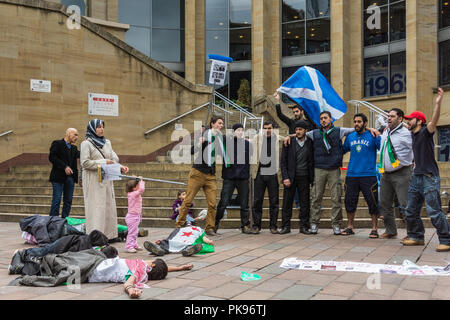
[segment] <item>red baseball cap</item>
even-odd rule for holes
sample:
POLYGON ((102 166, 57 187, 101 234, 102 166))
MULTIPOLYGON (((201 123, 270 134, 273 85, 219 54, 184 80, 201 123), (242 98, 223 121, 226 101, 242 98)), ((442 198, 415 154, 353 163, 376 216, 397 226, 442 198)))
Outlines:
POLYGON ((426 117, 424 113, 417 111, 413 111, 409 116, 405 115, 404 118, 408 120, 410 119, 417 118, 417 119, 422 121, 422 122, 426 123, 426 117))

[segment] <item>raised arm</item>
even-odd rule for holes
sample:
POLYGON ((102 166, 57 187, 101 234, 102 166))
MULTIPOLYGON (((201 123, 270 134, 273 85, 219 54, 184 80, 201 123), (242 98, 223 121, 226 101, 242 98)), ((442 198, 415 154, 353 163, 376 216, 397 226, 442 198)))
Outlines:
POLYGON ((274 97, 275 99, 277 104, 276 105, 276 109, 277 115, 281 121, 282 121, 287 125, 289 126, 291 121, 291 119, 282 113, 280 103, 280 98, 278 92, 276 92, 274 93, 274 97))
POLYGON ((441 103, 443 98, 444 92, 442 88, 438 88, 438 96, 436 100, 436 104, 434 109, 431 121, 428 123, 427 128, 430 133, 434 133, 436 130, 437 124, 439 120, 440 116, 441 107, 441 103))

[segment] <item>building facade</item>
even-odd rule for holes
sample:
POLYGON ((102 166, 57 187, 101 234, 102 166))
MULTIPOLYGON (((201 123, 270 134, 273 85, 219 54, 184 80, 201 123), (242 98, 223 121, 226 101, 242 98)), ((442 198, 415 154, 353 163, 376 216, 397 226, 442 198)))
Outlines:
MULTIPOLYGON (((253 105, 271 95, 295 70, 304 65, 309 65, 321 71, 344 100, 365 100, 383 109, 398 107, 409 113, 417 109, 423 111, 430 119, 436 96, 436 87, 441 86, 447 91, 450 87, 450 3, 446 0, 225 0, 53 0, 64 4, 80 6, 82 14, 90 17, 129 25, 129 29, 124 34, 124 39, 127 43, 191 82, 199 84, 207 84, 209 69, 208 54, 219 54, 232 57, 235 61, 230 66, 225 86, 217 90, 232 100, 238 100, 238 91, 244 79, 250 84, 253 105)), ((437 141, 442 146, 438 153, 439 160, 448 160, 450 145, 450 93, 446 92, 437 141)), ((341 122, 345 125, 350 125, 354 107, 350 105, 348 115, 341 122)))

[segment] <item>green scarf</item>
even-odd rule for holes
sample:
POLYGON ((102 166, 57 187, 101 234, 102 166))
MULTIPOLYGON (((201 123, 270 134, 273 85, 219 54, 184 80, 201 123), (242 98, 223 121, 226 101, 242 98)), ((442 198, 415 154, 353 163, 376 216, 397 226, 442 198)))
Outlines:
POLYGON ((390 137, 389 133, 388 136, 383 145, 380 155, 380 160, 378 168, 380 174, 381 173, 385 173, 385 169, 383 164, 384 162, 384 154, 386 147, 387 149, 390 163, 391 163, 393 168, 397 168, 400 164, 400 163, 396 154, 390 138, 390 137))
POLYGON ((324 147, 328 154, 330 154, 332 146, 329 139, 329 134, 331 134, 336 129, 333 125, 332 128, 329 130, 328 131, 324 131, 322 128, 320 131, 321 135, 322 135, 324 147))
MULTIPOLYGON (((208 130, 208 166, 212 166, 215 161, 215 135, 212 134, 212 130, 208 130)), ((220 146, 222 151, 223 157, 225 162, 225 166, 226 168, 230 168, 230 163, 229 158, 226 151, 226 145, 224 142, 225 137, 221 135, 221 139, 218 140, 220 146)))

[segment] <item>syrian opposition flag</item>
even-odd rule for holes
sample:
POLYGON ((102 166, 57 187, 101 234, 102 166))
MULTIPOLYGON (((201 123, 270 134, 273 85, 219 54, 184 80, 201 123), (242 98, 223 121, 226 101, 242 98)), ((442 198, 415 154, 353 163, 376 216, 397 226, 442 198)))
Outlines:
POLYGON ((171 253, 177 253, 181 251, 188 246, 193 244, 197 239, 203 235, 204 231, 203 229, 199 227, 190 226, 183 228, 177 228, 171 233, 167 239, 161 241, 160 247, 167 251, 171 253))
POLYGON ((320 127, 320 113, 324 111, 328 111, 331 113, 333 121, 337 120, 344 116, 347 111, 347 105, 336 92, 324 76, 317 70, 306 66, 305 66, 298 69, 278 90, 286 95, 302 107, 312 120, 320 127))

